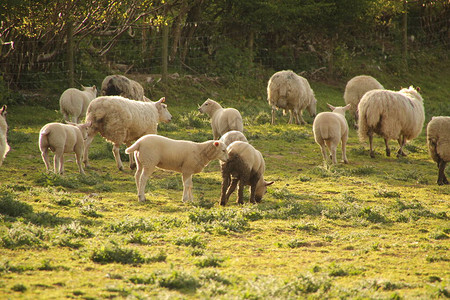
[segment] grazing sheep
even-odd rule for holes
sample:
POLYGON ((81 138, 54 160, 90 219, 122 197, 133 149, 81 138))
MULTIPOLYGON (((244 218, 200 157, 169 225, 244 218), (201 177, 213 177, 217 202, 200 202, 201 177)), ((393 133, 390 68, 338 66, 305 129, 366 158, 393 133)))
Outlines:
POLYGON ((107 96, 112 96, 116 95, 118 96, 122 96, 129 99, 147 102, 149 102, 148 98, 144 96, 144 90, 141 84, 137 82, 122 75, 112 75, 105 77, 102 83, 101 90, 101 94, 107 96))
POLYGON ((268 101, 269 104, 272 108, 272 125, 275 121, 275 111, 279 108, 283 109, 284 114, 288 109, 290 113, 289 123, 292 124, 292 114, 295 118, 296 124, 306 124, 302 116, 303 110, 308 109, 310 115, 314 118, 316 114, 316 107, 317 101, 308 81, 290 70, 283 70, 285 71, 280 71, 273 74, 268 83, 267 89, 268 101))
POLYGON ((44 125, 40 131, 39 140, 39 146, 43 160, 48 171, 50 170, 50 166, 48 158, 48 153, 49 149, 55 153, 54 160, 54 172, 60 174, 64 174, 64 153, 68 153, 75 152, 76 158, 80 173, 85 174, 82 165, 82 158, 84 147, 84 140, 87 135, 87 129, 90 125, 90 123, 80 124, 71 123, 67 124, 59 123, 49 123, 44 125))
POLYGON ((231 144, 227 147, 228 159, 225 163, 221 164, 222 174, 222 187, 220 205, 225 206, 231 194, 239 183, 237 203, 243 204, 243 195, 244 185, 250 185, 250 202, 252 203, 261 202, 262 198, 267 190, 267 186, 273 184, 273 182, 266 182, 263 177, 265 169, 265 163, 262 154, 251 145, 245 142, 237 141, 231 144))
POLYGON ((449 184, 449 182, 445 174, 445 169, 447 162, 450 162, 450 117, 439 116, 441 117, 433 117, 431 121, 428 123, 427 130, 427 142, 430 154, 433 160, 437 163, 439 171, 438 174, 438 179, 437 181, 438 185, 449 184))
POLYGON ((220 139, 226 146, 229 146, 232 142, 237 141, 241 141, 249 143, 248 142, 248 141, 244 134, 242 132, 234 130, 230 131, 229 131, 223 135, 222 136, 220 139))
POLYGON ((403 156, 407 155, 403 152, 403 148, 407 140, 411 140, 419 135, 422 129, 425 118, 424 111, 423 100, 419 92, 419 87, 416 91, 411 85, 409 88, 405 88, 397 92, 388 90, 373 90, 366 93, 362 98, 358 107, 359 114, 358 127, 359 138, 362 142, 368 136, 370 147, 370 157, 374 158, 373 141, 374 132, 384 138, 386 149, 386 155, 390 157, 390 150, 387 142, 392 139, 396 139, 400 147, 396 156, 403 156))
POLYGON ((344 98, 346 104, 351 104, 351 112, 354 117, 356 127, 358 120, 358 110, 357 110, 360 100, 365 93, 371 90, 378 89, 385 89, 374 77, 366 75, 360 75, 356 76, 349 80, 345 87, 344 98))
MULTIPOLYGON (((85 167, 88 167, 88 151, 91 143, 97 131, 107 140, 113 143, 113 153, 119 170, 123 170, 123 165, 120 158, 119 149, 122 144, 126 144, 129 147, 132 143, 145 134, 157 133, 157 127, 159 122, 170 122, 172 117, 167 108, 164 97, 156 102, 144 102, 131 100, 120 96, 102 96, 93 100, 88 108, 86 120, 92 124, 88 132, 84 156, 85 167)), ((130 154, 130 168, 134 169, 135 165, 133 156, 130 154)))
POLYGON ((351 108, 351 104, 348 104, 344 107, 335 107, 327 103, 332 112, 322 112, 317 115, 313 123, 313 130, 316 143, 320 145, 323 158, 325 163, 327 162, 327 158, 326 147, 328 147, 333 164, 337 164, 336 150, 340 141, 342 145, 342 155, 344 163, 348 163, 348 160, 346 156, 346 145, 348 138, 348 132, 349 130, 347 122, 345 118, 345 112, 351 108))
POLYGON ((239 111, 233 108, 223 108, 220 104, 215 101, 211 99, 207 99, 199 108, 200 113, 206 113, 211 119, 211 125, 213 132, 213 137, 215 140, 220 138, 224 134, 229 131, 234 130, 238 131, 243 132, 243 124, 242 117, 239 111))
POLYGON ((0 111, 0 166, 2 165, 3 161, 5 158, 7 153, 9 152, 10 148, 7 141, 7 131, 8 127, 6 122, 7 106, 3 105, 2 109, 0 111))
POLYGON ((198 143, 182 140, 175 140, 165 137, 153 134, 149 134, 142 137, 138 140, 130 147, 125 150, 125 153, 130 154, 134 153, 137 166, 135 177, 138 195, 138 200, 142 202, 146 200, 145 195, 145 188, 148 178, 154 171, 156 167, 163 169, 176 171, 182 173, 183 183, 183 191, 182 202, 193 201, 193 194, 192 190, 193 186, 192 179, 192 175, 201 172, 211 160, 219 159, 225 162, 228 157, 225 144, 219 141, 207 141, 202 143, 198 143))
POLYGON ((59 100, 61 113, 63 114, 64 120, 69 121, 69 115, 73 123, 78 123, 81 119, 85 117, 87 108, 89 104, 97 95, 97 90, 95 85, 91 87, 86 87, 82 86, 83 91, 75 88, 70 88, 63 92, 59 100))

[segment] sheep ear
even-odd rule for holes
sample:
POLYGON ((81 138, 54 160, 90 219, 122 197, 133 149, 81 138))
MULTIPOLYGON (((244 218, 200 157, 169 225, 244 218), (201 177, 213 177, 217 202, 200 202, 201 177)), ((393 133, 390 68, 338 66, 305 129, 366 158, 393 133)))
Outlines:
POLYGON ((5 105, 4 104, 1 110, 1 114, 2 116, 6 115, 7 106, 5 105))
POLYGON ((215 141, 214 144, 214 146, 218 147, 220 143, 217 141, 215 141))
POLYGON ((351 108, 351 104, 347 104, 345 107, 346 110, 349 110, 351 108))
POLYGON ((275 182, 273 181, 269 182, 265 182, 265 186, 269 186, 273 184, 275 182))
POLYGON ((71 122, 67 121, 67 124, 75 126, 78 124, 71 122))
POLYGON ((160 98, 157 102, 158 103, 164 103, 165 101, 165 97, 160 98))
POLYGON ((87 88, 83 85, 81 85, 82 89, 83 89, 87 88))
POLYGON ((416 89, 416 90, 419 94, 421 92, 421 88, 417 86, 416 89))
POLYGON ((327 105, 332 111, 336 108, 335 107, 327 103, 327 105))

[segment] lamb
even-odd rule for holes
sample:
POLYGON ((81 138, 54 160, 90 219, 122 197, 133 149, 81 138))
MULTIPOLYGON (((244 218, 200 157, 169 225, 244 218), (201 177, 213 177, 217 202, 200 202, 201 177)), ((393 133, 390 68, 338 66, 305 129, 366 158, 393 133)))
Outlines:
POLYGON ((75 88, 70 88, 64 91, 60 97, 59 104, 60 102, 60 110, 63 115, 65 121, 69 121, 69 116, 71 116, 71 121, 74 123, 78 123, 81 119, 85 117, 87 108, 89 104, 97 95, 97 90, 95 85, 91 87, 86 87, 82 86, 83 91, 75 88))
POLYGON ((314 118, 316 114, 316 109, 317 101, 308 81, 290 70, 285 70, 274 73, 268 82, 267 91, 268 98, 267 99, 269 104, 272 108, 272 124, 275 124, 275 111, 279 108, 283 109, 284 114, 288 109, 290 113, 289 124, 292 124, 292 114, 295 118, 296 124, 306 124, 302 116, 304 109, 308 109, 310 115, 314 118))
POLYGON ((259 203, 266 192, 268 186, 275 182, 266 182, 263 177, 265 169, 265 163, 262 154, 251 145, 245 142, 239 141, 235 141, 227 147, 228 159, 225 163, 221 164, 222 176, 222 185, 220 205, 225 206, 230 196, 234 191, 239 182, 237 203, 243 204, 243 195, 244 185, 250 185, 250 203, 259 203))
POLYGON ((367 92, 362 98, 358 106, 359 116, 358 125, 359 129, 358 132, 360 140, 363 141, 368 137, 370 146, 370 157, 374 158, 373 141, 374 132, 384 138, 386 149, 386 155, 390 157, 390 150, 387 142, 392 139, 396 139, 400 147, 396 156, 405 156, 403 148, 407 141, 413 139, 419 135, 422 130, 423 124, 425 119, 423 101, 422 96, 419 94, 420 88, 416 90, 411 86, 398 91, 382 90, 378 89, 367 92))
POLYGON ((237 141, 241 141, 249 143, 248 142, 248 141, 244 134, 242 132, 234 130, 230 131, 229 131, 223 135, 222 136, 220 139, 226 146, 229 146, 232 142, 237 141))
POLYGON ((438 117, 432 117, 432 120, 428 123, 427 130, 427 142, 429 150, 430 155, 435 162, 437 163, 438 167, 438 178, 437 183, 439 185, 450 184, 445 174, 445 169, 447 162, 450 162, 450 117, 440 116, 438 117))
POLYGON ((79 124, 71 123, 67 124, 59 123, 49 123, 44 125, 40 131, 39 140, 39 146, 42 158, 48 171, 50 170, 50 166, 48 158, 48 153, 49 149, 55 153, 54 160, 54 172, 58 174, 64 174, 64 153, 68 153, 75 152, 77 164, 81 174, 85 174, 82 165, 82 158, 84 147, 84 140, 87 135, 87 130, 91 123, 79 124))
POLYGON ((354 117, 356 127, 358 120, 358 112, 357 110, 360 100, 365 93, 371 90, 378 89, 385 89, 374 77, 366 75, 360 75, 356 76, 349 80, 345 87, 344 96, 343 96, 346 104, 351 104, 351 108, 350 111, 354 117))
POLYGON ((222 135, 231 130, 235 130, 243 132, 243 122, 242 117, 239 111, 233 108, 224 108, 217 102, 211 99, 207 99, 199 108, 200 113, 206 113, 211 119, 211 125, 213 132, 213 137, 215 140, 220 138, 222 135))
POLYGON ((10 148, 7 141, 7 132, 8 128, 6 120, 7 109, 7 105, 3 105, 2 109, 0 111, 0 166, 3 166, 2 165, 7 153, 9 152, 10 148))
POLYGON ((122 75, 110 75, 105 77, 102 83, 101 90, 101 94, 107 96, 111 96, 115 95, 122 96, 129 99, 147 102, 151 101, 144 95, 144 90, 141 84, 137 82, 122 75))
POLYGON ((313 123, 313 130, 316 143, 320 145, 324 162, 327 163, 327 158, 326 147, 328 147, 333 164, 337 164, 336 150, 340 141, 342 145, 342 155, 344 163, 349 163, 346 154, 346 145, 348 138, 348 134, 349 130, 347 122, 345 118, 345 112, 351 108, 351 104, 348 104, 344 107, 335 107, 327 103, 332 112, 322 112, 317 115, 313 123))
MULTIPOLYGON (((92 124, 89 130, 84 155, 84 162, 86 167, 88 167, 88 151, 91 143, 97 131, 107 140, 113 143, 113 152, 118 169, 123 171, 123 165, 120 158, 119 149, 122 144, 126 144, 128 148, 132 143, 145 134, 157 133, 158 122, 170 122, 172 117, 167 108, 164 97, 156 102, 144 102, 131 100, 120 96, 102 96, 93 100, 88 108, 86 120, 92 124)), ((134 170, 135 166, 134 158, 130 154, 130 168, 134 170)))
POLYGON ((137 166, 135 177, 137 187, 138 199, 141 202, 146 201, 145 194, 145 188, 148 178, 154 171, 156 167, 163 169, 176 171, 182 173, 183 183, 183 191, 182 202, 193 201, 193 194, 192 190, 193 186, 192 179, 192 175, 201 172, 208 164, 212 160, 219 159, 225 162, 228 158, 225 144, 220 141, 207 141, 202 143, 198 143, 182 140, 175 140, 165 137, 153 134, 149 134, 140 138, 130 147, 125 150, 125 153, 130 154, 134 153, 137 166))

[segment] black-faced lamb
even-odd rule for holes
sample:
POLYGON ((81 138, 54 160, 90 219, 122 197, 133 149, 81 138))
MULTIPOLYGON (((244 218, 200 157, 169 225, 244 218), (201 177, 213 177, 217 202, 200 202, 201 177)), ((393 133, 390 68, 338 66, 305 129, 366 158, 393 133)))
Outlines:
POLYGON ((113 96, 115 95, 124 97, 129 99, 148 102, 149 100, 144 94, 144 90, 141 84, 137 82, 122 75, 110 75, 105 77, 102 83, 101 88, 101 94, 107 96, 113 96))
POLYGON ((223 135, 222 136, 220 139, 226 146, 230 145, 231 143, 235 141, 239 141, 248 142, 247 138, 245 136, 242 132, 235 130, 231 130, 233 131, 229 131, 223 135))
POLYGON ((245 185, 250 185, 250 203, 259 203, 267 190, 267 186, 273 184, 273 182, 266 182, 263 177, 265 169, 265 163, 262 154, 251 145, 245 142, 237 141, 232 143, 227 147, 228 159, 226 162, 221 164, 222 178, 222 185, 220 205, 225 206, 230 196, 239 184, 238 191, 237 203, 243 204, 243 191, 245 185))
POLYGON ((346 145, 348 138, 348 134, 349 130, 347 122, 345 118, 345 112, 350 109, 351 105, 349 103, 344 107, 335 107, 327 103, 332 112, 322 112, 317 115, 313 123, 313 129, 315 141, 320 146, 324 162, 325 164, 327 161, 327 155, 326 148, 328 147, 333 164, 337 164, 336 150, 340 141, 342 148, 342 155, 344 163, 349 163, 346 154, 346 145))
POLYGON ((268 82, 267 89, 267 99, 269 104, 272 108, 272 124, 275 124, 275 111, 280 108, 283 109, 283 112, 289 111, 290 115, 289 122, 291 125, 293 114, 295 119, 296 124, 306 124, 302 116, 304 108, 308 110, 310 115, 314 118, 316 114, 316 109, 317 101, 308 81, 290 70, 283 70, 273 74, 268 82))
POLYGON ((239 111, 233 108, 224 108, 217 102, 211 99, 207 99, 199 108, 200 113, 206 113, 211 119, 211 125, 213 133, 213 138, 218 139, 224 134, 229 131, 234 130, 243 132, 243 122, 242 117, 239 111))
POLYGON ((6 120, 7 109, 7 105, 3 105, 2 109, 0 111, 0 166, 3 166, 2 165, 7 153, 9 152, 10 148, 7 141, 7 132, 8 128, 6 120))
POLYGON ((228 157, 225 144, 219 141, 207 141, 202 143, 198 143, 182 140, 174 140, 158 135, 150 134, 144 136, 139 139, 130 147, 124 151, 128 154, 134 154, 137 165, 135 176, 135 180, 137 186, 138 200, 142 202, 146 200, 145 195, 145 188, 148 178, 154 171, 156 167, 163 169, 176 171, 182 173, 183 187, 183 191, 182 202, 193 201, 193 190, 192 175, 201 172, 212 160, 219 159, 225 162, 228 157))
POLYGON ((347 82, 344 93, 344 99, 346 104, 351 104, 350 112, 351 112, 354 118, 356 127, 358 120, 358 110, 357 112, 358 105, 363 95, 367 92, 371 90, 378 89, 385 89, 374 77, 367 75, 360 75, 354 77, 347 82))
POLYGON ((422 129, 425 118, 423 101, 422 97, 419 93, 419 89, 415 89, 412 87, 401 89, 400 91, 380 90, 380 89, 367 92, 362 98, 358 107, 359 116, 358 125, 358 131, 359 137, 362 142, 368 137, 370 148, 370 157, 374 158, 373 141, 373 135, 377 134, 384 138, 386 150, 386 155, 390 157, 390 151, 388 141, 394 139, 398 141, 400 147, 396 156, 405 156, 403 148, 407 141, 413 139, 419 135, 422 129))
POLYGON ((430 155, 437 164, 438 168, 438 179, 437 181, 438 185, 449 184, 449 182, 445 174, 445 170, 447 162, 450 162, 450 117, 444 116, 437 117, 432 117, 432 120, 428 123, 427 130, 427 142, 430 155))
POLYGON ((59 103, 60 105, 60 110, 63 115, 65 121, 70 121, 69 117, 70 115, 72 123, 79 123, 80 120, 85 117, 87 108, 92 100, 97 96, 97 90, 95 85, 91 87, 86 87, 82 86, 82 90, 74 88, 70 88, 64 91, 60 97, 59 103))
POLYGON ((84 140, 87 135, 87 129, 90 125, 90 123, 80 124, 71 123, 67 124, 59 123, 48 123, 41 128, 39 138, 39 146, 42 158, 48 171, 50 170, 50 166, 48 158, 48 151, 50 150, 55 153, 54 158, 54 172, 58 174, 64 174, 64 153, 75 153, 76 159, 80 173, 85 174, 82 165, 82 159, 84 147, 84 140))
MULTIPOLYGON (((157 127, 159 122, 170 122, 172 117, 167 108, 164 97, 156 102, 144 102, 131 100, 120 96, 102 96, 93 100, 88 108, 86 120, 92 124, 89 129, 86 143, 84 159, 85 165, 88 168, 88 153, 90 145, 96 133, 100 133, 100 135, 113 144, 113 152, 118 169, 123 171, 123 165, 120 157, 119 150, 120 146, 124 143, 128 147, 135 141, 144 135, 157 133, 157 127)), ((134 158, 130 154, 130 168, 134 169, 135 165, 134 158)))

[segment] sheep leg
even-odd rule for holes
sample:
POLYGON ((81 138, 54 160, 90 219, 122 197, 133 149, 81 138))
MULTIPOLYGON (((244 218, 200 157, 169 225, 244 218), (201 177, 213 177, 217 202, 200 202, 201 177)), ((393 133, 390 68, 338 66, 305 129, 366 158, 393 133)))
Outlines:
POLYGON ((373 148, 373 134, 371 133, 368 134, 369 142, 370 152, 370 156, 371 158, 375 158, 375 156, 373 148))
POLYGON ((388 142, 388 139, 385 138, 384 141, 385 141, 386 155, 386 156, 390 157, 390 153, 391 154, 388 142))
MULTIPOLYGON (((129 163, 130 169, 134 170, 136 167, 136 163, 134 158, 134 154, 132 153, 129 154, 129 159, 130 165, 129 163)), ((133 144, 131 143, 127 143, 126 146, 129 147, 133 144)))
POLYGON ((349 162, 346 155, 346 145, 348 137, 346 136, 344 136, 341 140, 342 146, 341 144, 342 150, 342 154, 343 160, 345 164, 348 164, 349 162))
POLYGON ((256 187, 256 183, 254 184, 252 184, 250 188, 250 203, 255 204, 256 202, 255 195, 256 187))
POLYGON ((75 154, 76 156, 76 160, 80 173, 84 175, 85 173, 82 166, 82 161, 81 152, 76 152, 75 154))
POLYGON ((184 173, 182 174, 183 182, 183 194, 182 201, 185 202, 189 202, 193 200, 193 194, 192 189, 193 185, 192 180, 192 174, 190 173, 184 173))
POLYGON ((332 163, 336 165, 337 163, 337 154, 336 156, 337 150, 337 145, 334 143, 330 142, 330 150, 332 161, 332 163))
POLYGON ((238 204, 244 204, 243 198, 244 186, 244 181, 242 178, 239 182, 238 189, 238 204))
POLYGON ((325 166, 327 163, 327 156, 326 147, 324 143, 320 145, 323 158, 325 166))
POLYGON ((135 175, 135 179, 137 187, 138 199, 139 202, 144 202, 146 201, 145 194, 145 188, 149 177, 153 172, 156 166, 152 166, 144 168, 138 165, 135 175))
POLYGON ((226 195, 226 199, 228 200, 230 196, 235 190, 239 181, 239 178, 233 178, 233 179, 230 186, 229 187, 226 195))
POLYGON ((63 152, 62 148, 60 151, 59 149, 55 151, 54 162, 54 172, 57 174, 62 174, 63 172, 63 152))
POLYGON ((438 182, 437 180, 438 185, 450 184, 446 177, 445 172, 446 162, 442 160, 440 160, 438 164, 439 169, 438 178, 438 182))
POLYGON ((231 178, 230 174, 224 175, 226 174, 223 174, 222 179, 222 187, 221 194, 220 205, 225 206, 227 202, 228 198, 226 197, 228 186, 229 188, 231 178))
POLYGON ((272 107, 271 116, 271 124, 274 125, 275 121, 275 108, 272 107))
POLYGON ((41 149, 41 155, 43 160, 46 167, 47 173, 50 169, 50 166, 48 158, 48 148, 44 149, 41 149))
POLYGON ((293 113, 292 110, 289 110, 289 119, 288 124, 292 124, 292 117, 293 113))
POLYGON ((116 161, 117 166, 120 171, 123 171, 123 165, 121 160, 119 151, 120 149, 120 145, 114 144, 113 147, 112 151, 115 159, 116 161))
POLYGON ((85 145, 83 157, 85 168, 89 168, 88 154, 89 148, 93 140, 95 135, 88 135, 88 136, 85 141, 85 145))
POLYGON ((406 140, 404 136, 402 134, 398 140, 399 145, 400 147, 397 153, 397 157, 403 156, 407 156, 406 155, 403 150, 404 145, 406 144, 406 140))
POLYGON ((299 119, 300 119, 300 123, 303 125, 307 124, 306 123, 305 119, 304 121, 302 114, 303 116, 303 112, 304 111, 300 110, 297 115, 298 115, 299 119))

